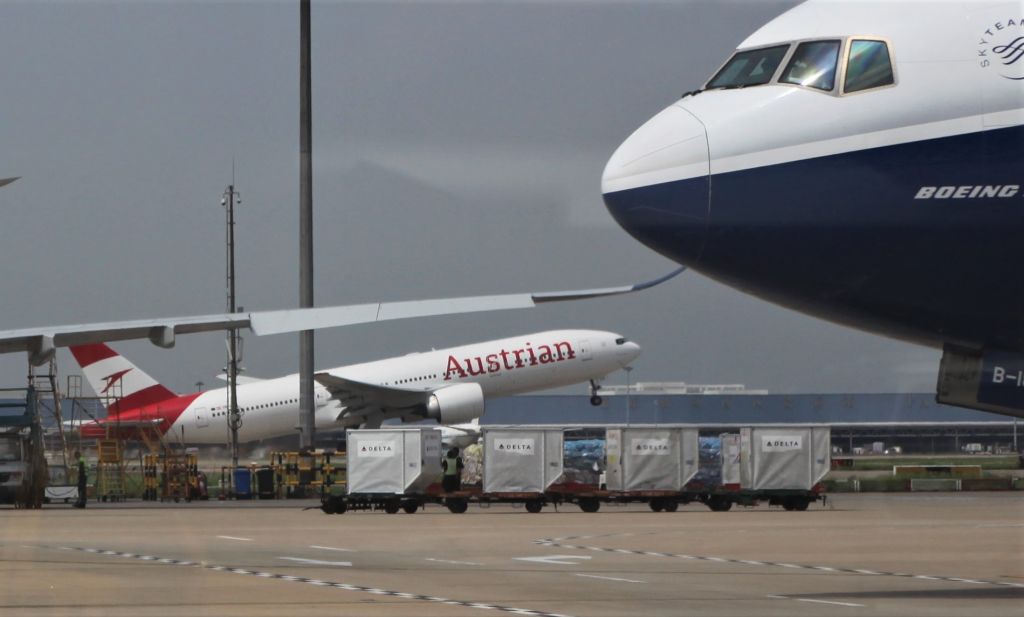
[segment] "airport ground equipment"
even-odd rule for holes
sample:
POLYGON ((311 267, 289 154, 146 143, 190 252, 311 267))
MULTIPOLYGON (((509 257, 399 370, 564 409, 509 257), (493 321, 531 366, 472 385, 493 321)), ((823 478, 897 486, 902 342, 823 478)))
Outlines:
POLYGON ((168 448, 160 454, 147 454, 143 456, 143 500, 173 501, 177 502, 203 498, 206 488, 204 484, 203 477, 198 468, 198 455, 193 452, 180 452, 168 448))
POLYGON ((528 492, 543 493, 563 475, 563 431, 559 429, 542 429, 512 428, 490 429, 485 428, 483 432, 484 454, 483 492, 490 494, 511 492, 520 493, 528 492))
MULTIPOLYGON (((287 498, 305 495, 307 490, 314 490, 321 494, 329 493, 331 488, 344 480, 345 458, 347 453, 330 450, 315 450, 311 452, 274 452, 271 456, 271 466, 273 470, 274 489, 279 498, 287 498)), ((259 482, 261 494, 265 489, 263 482, 259 482)))
POLYGON ((382 510, 389 513, 397 513, 400 508, 411 514, 424 505, 429 487, 439 484, 442 471, 441 430, 429 427, 407 427, 401 428, 346 430, 346 495, 330 495, 325 492, 322 498, 324 512, 342 513, 348 510, 382 510))
POLYGON ((734 505, 752 506, 762 501, 781 506, 787 510, 806 510, 810 503, 823 499, 821 481, 831 468, 830 431, 829 427, 792 425, 787 426, 742 427, 739 433, 723 434, 718 439, 717 470, 712 457, 711 465, 702 468, 701 474, 685 488, 693 500, 702 502, 714 511, 727 511, 734 505))
POLYGON ((124 454, 123 442, 118 439, 98 439, 96 443, 97 455, 95 485, 96 489, 95 497, 101 501, 120 502, 125 500, 127 495, 126 486, 126 469, 124 454))
POLYGON ((40 508, 44 500, 48 477, 47 465, 44 449, 44 437, 40 416, 40 393, 30 380, 29 386, 25 388, 5 388, 0 391, 22 393, 24 398, 15 402, 0 403, 0 500, 10 503, 22 508, 40 508))
POLYGON ((482 483, 454 492, 445 492, 438 483, 422 477, 418 486, 408 484, 403 469, 378 462, 372 468, 351 453, 357 447, 383 459, 388 450, 372 432, 349 431, 349 465, 364 466, 357 481, 350 466, 348 495, 324 496, 322 503, 325 513, 340 513, 353 509, 414 512, 429 503, 445 505, 452 513, 464 513, 471 504, 522 503, 528 512, 541 512, 546 505, 574 504, 585 512, 598 512, 602 504, 647 503, 654 512, 675 512, 682 503, 701 502, 714 511, 727 511, 734 505, 752 506, 762 502, 792 510, 806 510, 810 503, 823 499, 821 480, 830 468, 830 436, 828 427, 796 426, 742 428, 738 433, 701 438, 696 426, 616 427, 606 429, 605 484, 579 480, 565 472, 565 436, 561 428, 485 428, 482 483), (360 482, 363 490, 353 489, 352 481, 360 482))

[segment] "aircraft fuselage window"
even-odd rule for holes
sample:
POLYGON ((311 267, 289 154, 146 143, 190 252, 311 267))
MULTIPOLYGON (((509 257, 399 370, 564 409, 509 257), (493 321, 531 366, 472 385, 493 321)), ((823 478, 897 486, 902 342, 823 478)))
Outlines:
POLYGON ((887 44, 883 41, 871 40, 851 40, 845 78, 844 92, 848 93, 861 91, 873 88, 891 85, 894 83, 894 75, 887 44))
POLYGON ((738 52, 733 55, 723 68, 712 78, 706 87, 707 89, 722 88, 735 88, 762 85, 771 81, 778 67, 789 48, 789 44, 738 52))
POLYGON ((786 67, 779 82, 784 83, 799 85, 831 92, 835 85, 836 68, 839 55, 840 41, 836 40, 806 42, 799 44, 786 67))

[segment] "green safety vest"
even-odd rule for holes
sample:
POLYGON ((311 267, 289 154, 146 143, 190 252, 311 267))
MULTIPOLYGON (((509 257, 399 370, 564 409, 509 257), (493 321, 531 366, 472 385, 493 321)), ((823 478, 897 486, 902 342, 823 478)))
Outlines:
POLYGON ((447 465, 443 475, 449 476, 453 476, 458 473, 457 464, 458 458, 446 458, 445 461, 447 465))

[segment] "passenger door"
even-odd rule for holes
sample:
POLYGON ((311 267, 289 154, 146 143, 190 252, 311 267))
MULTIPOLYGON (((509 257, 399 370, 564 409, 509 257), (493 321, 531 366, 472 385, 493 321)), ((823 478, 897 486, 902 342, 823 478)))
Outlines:
POLYGON ((208 426, 210 418, 210 410, 205 407, 197 407, 195 410, 195 424, 197 428, 202 428, 208 426))

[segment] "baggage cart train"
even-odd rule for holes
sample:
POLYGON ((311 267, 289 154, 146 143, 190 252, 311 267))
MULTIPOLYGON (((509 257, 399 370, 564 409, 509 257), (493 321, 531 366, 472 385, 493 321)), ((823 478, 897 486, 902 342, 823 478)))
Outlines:
POLYGON ((606 428, 604 439, 577 449, 578 441, 567 439, 563 428, 485 427, 482 432, 482 471, 478 483, 446 491, 441 484, 443 450, 440 431, 427 426, 347 431, 347 478, 345 494, 323 494, 322 510, 332 514, 355 510, 413 513, 428 504, 441 504, 454 513, 465 513, 471 504, 521 503, 528 512, 541 512, 546 506, 575 505, 585 512, 598 512, 603 504, 647 503, 654 512, 675 512, 681 504, 698 502, 715 511, 728 511, 735 505, 750 506, 763 502, 790 510, 806 510, 811 503, 825 499, 820 482, 830 468, 830 431, 828 427, 795 425, 742 427, 737 433, 701 437, 698 427, 651 426, 606 428))

